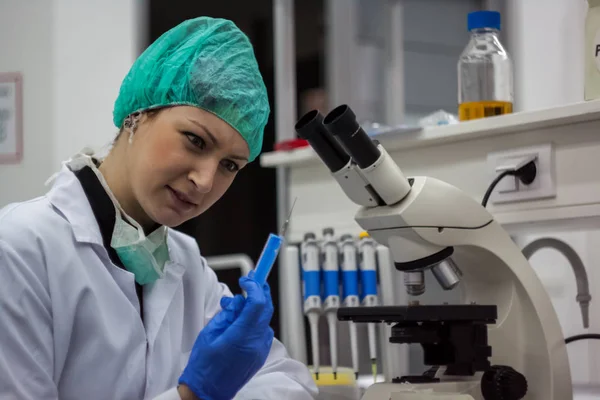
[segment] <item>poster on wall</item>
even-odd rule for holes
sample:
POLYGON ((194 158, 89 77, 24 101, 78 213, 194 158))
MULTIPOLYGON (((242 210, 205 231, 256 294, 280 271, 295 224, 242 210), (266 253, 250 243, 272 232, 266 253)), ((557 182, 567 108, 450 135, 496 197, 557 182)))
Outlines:
POLYGON ((19 73, 0 73, 0 164, 17 163, 21 161, 23 154, 22 109, 22 75, 19 73))

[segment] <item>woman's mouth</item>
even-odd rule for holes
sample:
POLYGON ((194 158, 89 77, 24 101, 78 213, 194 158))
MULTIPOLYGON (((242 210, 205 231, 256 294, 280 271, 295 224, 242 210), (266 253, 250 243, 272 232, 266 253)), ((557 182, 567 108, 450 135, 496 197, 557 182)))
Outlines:
POLYGON ((191 198, 184 193, 176 190, 169 186, 167 188, 171 196, 170 196, 177 209, 179 209, 186 212, 191 210, 198 205, 192 201, 191 198))

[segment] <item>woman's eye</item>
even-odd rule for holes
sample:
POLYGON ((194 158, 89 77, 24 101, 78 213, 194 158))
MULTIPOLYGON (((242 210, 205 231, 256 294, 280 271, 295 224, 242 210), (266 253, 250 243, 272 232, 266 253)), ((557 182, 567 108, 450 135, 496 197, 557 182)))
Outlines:
POLYGON ((187 132, 184 133, 190 142, 201 149, 204 149, 206 145, 205 141, 200 137, 194 134, 187 132))
POLYGON ((222 164, 228 172, 236 172, 239 170, 239 166, 234 162, 229 160, 224 160, 222 163, 222 164))

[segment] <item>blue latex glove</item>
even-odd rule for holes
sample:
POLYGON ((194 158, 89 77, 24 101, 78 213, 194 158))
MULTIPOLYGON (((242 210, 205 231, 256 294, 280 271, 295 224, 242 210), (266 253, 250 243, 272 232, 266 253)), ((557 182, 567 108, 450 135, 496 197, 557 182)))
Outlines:
POLYGON ((263 365, 270 351, 274 334, 269 325, 273 312, 273 306, 269 287, 267 283, 262 287, 253 279, 253 270, 248 277, 239 278, 240 287, 248 294, 246 298, 240 295, 233 297, 225 297, 221 299, 221 311, 202 329, 195 342, 188 363, 179 380, 179 384, 185 384, 200 400, 231 400, 235 395, 254 375, 263 365))

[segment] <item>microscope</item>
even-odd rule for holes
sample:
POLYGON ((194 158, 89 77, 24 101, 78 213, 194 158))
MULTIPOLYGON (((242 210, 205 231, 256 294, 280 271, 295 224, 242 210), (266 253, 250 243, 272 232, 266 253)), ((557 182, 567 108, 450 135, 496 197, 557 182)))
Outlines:
POLYGON ((340 105, 325 116, 314 110, 301 117, 295 127, 299 136, 307 140, 349 199, 360 207, 354 219, 374 240, 390 249, 396 269, 404 274, 405 291, 416 296, 425 293, 424 272, 429 268, 444 290, 461 289, 461 304, 420 304, 416 302, 407 305, 370 307, 348 307, 338 309, 338 319, 360 323, 384 322, 392 325, 390 343, 414 343, 422 345, 425 365, 432 367, 422 375, 397 377, 391 382, 373 384, 364 395, 362 400, 568 400, 573 398, 568 357, 562 330, 547 292, 519 248, 488 211, 474 199, 457 188, 437 179, 423 176, 406 177, 382 145, 371 139, 359 125, 353 112, 347 105, 340 105))

